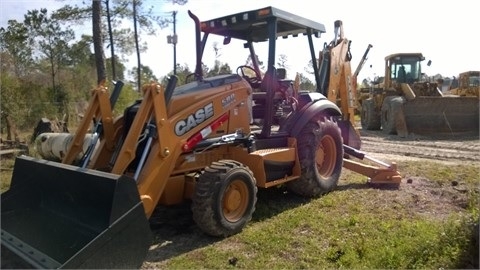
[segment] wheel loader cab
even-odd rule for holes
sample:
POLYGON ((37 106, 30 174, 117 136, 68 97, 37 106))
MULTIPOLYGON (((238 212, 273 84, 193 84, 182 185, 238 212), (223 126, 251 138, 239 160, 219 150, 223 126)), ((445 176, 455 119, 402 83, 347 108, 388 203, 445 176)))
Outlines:
POLYGON ((404 53, 402 54, 396 54, 390 55, 386 57, 386 77, 390 82, 394 81, 398 83, 405 83, 412 84, 421 81, 422 72, 421 67, 421 62, 425 60, 425 57, 420 53, 404 53), (387 71, 390 70, 390 72, 387 71))

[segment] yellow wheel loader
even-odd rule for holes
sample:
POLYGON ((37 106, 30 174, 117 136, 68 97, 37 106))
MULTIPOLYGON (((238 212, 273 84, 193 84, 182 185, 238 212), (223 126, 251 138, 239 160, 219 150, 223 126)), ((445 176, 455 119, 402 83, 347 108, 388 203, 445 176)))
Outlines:
POLYGON ((425 78, 421 64, 426 58, 420 53, 396 53, 385 57, 385 76, 383 82, 378 82, 370 88, 361 90, 361 120, 362 128, 368 130, 381 130, 388 134, 397 134, 404 137, 411 133, 426 134, 469 132, 479 132, 479 100, 473 96, 462 96, 444 95, 440 89, 438 83, 425 78))
POLYGON ((466 71, 460 73, 458 77, 457 85, 449 87, 452 89, 448 89, 447 94, 462 96, 472 96, 480 98, 480 71, 466 71))
MULTIPOLYGON (((284 185, 292 192, 309 197, 319 196, 335 189, 343 166, 369 177, 371 183, 399 185, 401 178, 395 163, 387 164, 369 157, 354 143, 359 141, 353 128, 344 129, 340 123, 350 117, 343 115, 341 109, 323 93, 298 90, 298 81, 286 80, 274 66, 276 43, 286 38, 302 38, 307 41, 318 85, 322 84, 315 56, 314 40, 326 31, 322 24, 273 7, 267 7, 201 22, 192 12, 188 13, 195 23, 196 45, 196 68, 186 84, 177 87, 177 78, 173 75, 166 86, 155 83, 144 85, 142 99, 129 106, 121 116, 113 118, 112 109, 121 87, 121 82, 117 82, 111 94, 103 83, 93 90, 89 108, 75 134, 65 136, 60 146, 50 153, 57 157, 57 161, 23 156, 17 157, 10 189, 1 195, 2 239, 2 259, 15 262, 21 267, 48 268, 137 268, 141 266, 151 243, 149 220, 157 204, 172 205, 187 201, 191 202, 194 222, 206 233, 213 236, 226 237, 240 232, 251 219, 256 205, 258 189, 284 185), (205 78, 202 69, 203 52, 209 35, 225 37, 225 46, 233 39, 242 41, 253 59, 257 58, 253 46, 263 42, 269 46, 267 72, 262 76, 256 59, 250 68, 255 77, 244 74, 226 74, 205 78), (380 167, 354 162, 353 157, 379 163, 380 167)), ((343 87, 351 84, 347 61, 341 78, 343 87)), ((51 134, 38 139, 47 142, 56 137, 51 134)), ((340 39, 331 48, 344 45, 347 39, 340 39)))

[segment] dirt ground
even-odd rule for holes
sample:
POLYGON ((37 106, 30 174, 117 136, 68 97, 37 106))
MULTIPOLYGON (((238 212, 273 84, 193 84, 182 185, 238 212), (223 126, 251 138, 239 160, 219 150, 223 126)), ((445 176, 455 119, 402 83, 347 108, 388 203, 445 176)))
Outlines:
POLYGON ((458 164, 473 163, 480 164, 480 144, 479 135, 470 133, 444 134, 439 134, 431 136, 426 136, 411 134, 407 138, 402 138, 396 135, 386 135, 379 131, 366 131, 360 130, 362 141, 361 149, 369 154, 373 157, 394 161, 399 160, 428 160, 438 162, 445 164, 458 164))
MULTIPOLYGON (((479 135, 470 133, 456 134, 440 134, 433 136, 424 136, 412 134, 405 138, 401 138, 395 135, 386 135, 379 131, 360 131, 362 138, 362 150, 372 157, 387 163, 395 162, 399 165, 403 161, 429 162, 436 162, 439 166, 466 165, 472 165, 476 167, 479 175, 476 192, 480 195, 480 144, 479 135)), ((468 204, 467 197, 468 189, 462 181, 461 177, 452 180, 446 185, 440 185, 426 178, 412 174, 408 172, 401 172, 403 178, 398 191, 393 199, 401 202, 414 212, 424 214, 431 218, 443 219, 452 213, 463 213, 468 204)))

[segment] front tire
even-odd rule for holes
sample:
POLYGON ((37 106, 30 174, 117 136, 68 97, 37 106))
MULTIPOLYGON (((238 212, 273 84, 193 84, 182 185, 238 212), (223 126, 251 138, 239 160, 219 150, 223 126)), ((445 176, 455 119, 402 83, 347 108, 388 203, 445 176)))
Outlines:
POLYGON ((397 130, 396 125, 399 119, 402 112, 401 108, 404 102, 401 96, 387 96, 384 100, 382 105, 381 114, 381 121, 382 129, 383 133, 388 134, 397 134, 397 130))
POLYGON ((371 98, 370 98, 363 101, 362 104, 361 121, 362 129, 367 130, 380 130, 381 126, 381 122, 380 115, 376 112, 375 107, 375 101, 371 98))
POLYGON ((251 170, 239 162, 231 160, 220 160, 207 167, 196 183, 195 192, 192 199, 192 206, 193 218, 197 225, 206 233, 213 236, 218 236, 225 237, 236 234, 242 230, 251 219, 254 211, 257 198, 257 192, 256 181, 251 170))
POLYGON ((307 123, 300 133, 297 139, 299 160, 301 167, 301 175, 299 179, 287 183, 288 189, 299 195, 307 197, 315 197, 330 192, 337 186, 343 165, 343 141, 340 129, 337 123, 328 118, 324 118, 315 122, 311 122, 307 123))

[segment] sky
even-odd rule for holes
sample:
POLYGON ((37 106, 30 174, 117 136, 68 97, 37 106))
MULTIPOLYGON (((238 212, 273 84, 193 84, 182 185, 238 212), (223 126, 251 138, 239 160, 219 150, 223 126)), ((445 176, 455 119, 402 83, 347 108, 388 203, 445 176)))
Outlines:
MULTIPOLYGON (((480 1, 474 0, 441 1, 411 0, 396 1, 384 0, 347 0, 323 1, 312 5, 313 0, 190 0, 184 5, 173 4, 166 0, 146 0, 145 6, 153 6, 155 14, 171 17, 172 12, 176 10, 176 32, 178 36, 178 42, 176 46, 176 62, 193 70, 195 66, 194 24, 187 12, 191 11, 202 21, 268 6, 272 6, 324 24, 327 32, 318 39, 314 39, 317 52, 322 49, 324 43, 328 43, 334 38, 334 21, 342 20, 346 39, 351 40, 352 70, 356 68, 368 45, 372 44, 366 63, 359 75, 359 80, 376 76, 383 76, 384 58, 390 54, 402 52, 422 52, 427 61, 432 60, 431 66, 423 65, 423 72, 430 76, 440 74, 445 77, 457 76, 461 72, 469 70, 480 70, 480 17, 478 11, 480 7, 480 1)), ((155 36, 141 37, 148 45, 148 51, 140 55, 142 64, 149 66, 157 77, 161 78, 173 69, 173 45, 167 43, 167 36, 173 34, 173 23, 166 28, 158 30, 155 36)), ((68 3, 73 4, 83 2, 79 0, 0 0, 0 27, 6 26, 9 19, 23 20, 23 15, 29 10, 45 7, 52 10, 68 3)), ((287 55, 287 77, 293 79, 296 72, 304 73, 309 60, 309 51, 300 46, 307 44, 305 40, 297 38, 287 40, 277 48, 277 59, 280 54, 287 55)), ((233 42, 226 48, 222 48, 218 60, 229 64, 234 72, 237 66, 245 64, 248 52, 240 45, 233 42)), ((204 63, 211 68, 214 64, 215 56, 212 45, 205 47, 204 63)), ((267 54, 260 48, 256 53, 266 62, 267 54)), ((91 31, 89 25, 79 26, 80 31, 91 31)), ((134 54, 129 59, 132 66, 137 62, 134 54)), ((217 43, 222 44, 222 39, 216 39, 217 43)))

